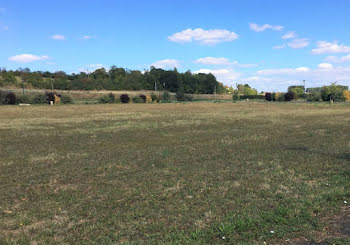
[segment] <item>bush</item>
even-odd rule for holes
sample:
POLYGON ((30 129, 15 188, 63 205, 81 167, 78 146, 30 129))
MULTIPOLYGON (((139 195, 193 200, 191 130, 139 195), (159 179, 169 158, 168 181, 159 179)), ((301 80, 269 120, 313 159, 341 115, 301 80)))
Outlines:
POLYGON ((152 102, 159 102, 159 99, 157 95, 152 93, 151 96, 152 102))
POLYGON ((73 104, 73 100, 71 96, 67 95, 62 95, 61 98, 61 103, 64 104, 73 104))
POLYGON ((162 101, 167 102, 171 100, 171 96, 169 92, 168 91, 164 91, 162 97, 162 101))
POLYGON ((179 92, 176 92, 176 100, 179 101, 185 101, 186 99, 185 93, 181 91, 177 91, 179 92))
POLYGON ((294 100, 295 97, 293 92, 287 92, 287 94, 286 92, 284 96, 285 100, 286 101, 290 101, 294 100))
POLYGON ((130 99, 131 98, 127 95, 129 94, 121 94, 120 99, 121 103, 129 103, 130 99))
POLYGON ((275 101, 285 101, 285 93, 276 93, 275 97, 275 101))
POLYGON ((100 103, 115 103, 115 95, 113 93, 109 93, 109 94, 99 98, 98 101, 100 103))
POLYGON ((346 101, 350 101, 350 91, 349 90, 345 90, 344 89, 343 96, 345 100, 346 101))
POLYGON ((30 97, 27 95, 21 95, 17 97, 17 103, 28 104, 32 103, 32 101, 31 97, 30 97))
POLYGON ((238 91, 239 90, 234 90, 232 97, 233 100, 235 101, 240 99, 240 97, 238 91))
POLYGON ((271 93, 266 93, 265 96, 265 100, 270 101, 272 101, 273 100, 272 95, 271 93))
POLYGON ((145 95, 143 94, 142 94, 138 96, 142 99, 143 103, 146 103, 146 99, 147 99, 145 95))
POLYGON ((5 104, 5 98, 6 94, 2 91, 0 89, 0 105, 3 104, 5 104))
POLYGON ((244 99, 263 99, 261 100, 265 99, 265 96, 264 95, 260 95, 257 94, 253 95, 243 95, 239 98, 244 99))
POLYGON ((5 104, 13 105, 16 104, 16 96, 13 92, 9 92, 5 97, 5 104))
POLYGON ((185 101, 192 101, 193 100, 193 96, 191 95, 185 95, 185 101))
POLYGON ((47 103, 50 103, 50 101, 53 101, 54 103, 55 99, 55 93, 53 92, 45 92, 46 97, 47 99, 47 103))
POLYGON ((307 101, 311 101, 309 102, 316 101, 322 101, 321 92, 319 92, 315 91, 317 92, 312 92, 308 93, 306 97, 307 101))
POLYGON ((143 99, 139 96, 135 96, 132 98, 132 102, 135 103, 144 103, 143 99))
POLYGON ((33 104, 48 104, 47 96, 44 94, 39 94, 35 96, 34 97, 32 101, 33 104))

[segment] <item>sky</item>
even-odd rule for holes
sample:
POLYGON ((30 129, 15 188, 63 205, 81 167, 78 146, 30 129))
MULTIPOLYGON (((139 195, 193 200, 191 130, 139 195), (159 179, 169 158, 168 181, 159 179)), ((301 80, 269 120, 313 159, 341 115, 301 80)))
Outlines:
POLYGON ((190 70, 194 73, 213 73, 224 85, 234 86, 238 83, 247 83, 261 91, 285 91, 289 85, 302 85, 306 80, 306 87, 329 85, 333 82, 350 86, 350 0, 243 0, 239 1, 221 0, 214 1, 204 0, 150 0, 146 1, 124 0, 73 0, 33 0, 29 1, 17 0, 0 0, 0 66, 7 69, 28 68, 32 70, 64 71, 70 73, 84 71, 90 72, 101 67, 107 68, 113 65, 130 69, 147 70, 152 66, 165 69, 171 69, 175 67, 182 72, 190 70))

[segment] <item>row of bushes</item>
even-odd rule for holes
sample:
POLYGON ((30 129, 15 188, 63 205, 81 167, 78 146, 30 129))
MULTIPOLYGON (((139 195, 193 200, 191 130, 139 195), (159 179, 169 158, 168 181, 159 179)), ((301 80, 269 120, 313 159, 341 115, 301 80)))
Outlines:
MULTIPOLYGON (((109 94, 99 98, 98 101, 100 103, 131 103, 129 102, 136 103, 151 103, 168 102, 172 101, 172 97, 169 92, 165 91, 162 95, 158 95, 154 94, 148 95, 141 94, 137 96, 130 98, 128 94, 122 94, 118 97, 116 97, 113 93, 109 93, 109 94)), ((192 96, 186 94, 182 92, 177 92, 175 97, 177 101, 191 101, 193 100, 192 96)))
POLYGON ((15 93, 11 92, 5 92, 0 90, 0 104, 6 105, 25 104, 50 104, 50 101, 53 101, 54 104, 69 104, 73 103, 73 101, 71 97, 67 95, 62 95, 52 92, 46 92, 45 94, 29 95, 23 94, 25 95, 18 95, 18 97, 15 93))

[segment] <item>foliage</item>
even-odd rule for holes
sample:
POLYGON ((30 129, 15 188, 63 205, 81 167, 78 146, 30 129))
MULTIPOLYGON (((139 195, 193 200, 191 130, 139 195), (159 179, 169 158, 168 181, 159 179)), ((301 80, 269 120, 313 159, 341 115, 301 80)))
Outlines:
POLYGON ((54 94, 54 104, 60 104, 61 102, 61 96, 54 94))
POLYGON ((236 101, 240 99, 240 96, 238 90, 234 90, 233 93, 232 98, 235 102, 236 101))
POLYGON ((48 100, 46 95, 44 94, 37 94, 39 95, 35 95, 33 98, 32 103, 35 104, 48 104, 48 100))
POLYGON ((291 101, 295 99, 295 96, 293 92, 288 92, 284 94, 284 97, 285 101, 291 101))
POLYGON ((146 95, 146 101, 144 102, 148 103, 152 103, 152 97, 150 95, 146 95))
POLYGON ((143 103, 146 103, 147 98, 146 97, 144 94, 140 94, 139 97, 142 99, 143 103))
POLYGON ((25 94, 23 95, 21 95, 17 96, 17 103, 27 104, 31 104, 32 102, 32 98, 29 96, 25 94))
POLYGON ((314 101, 322 101, 322 99, 321 92, 316 90, 308 93, 307 93, 306 97, 307 101, 313 102, 314 101))
POLYGON ((169 102, 171 100, 171 96, 169 92, 168 91, 164 91, 161 98, 162 102, 169 102))
POLYGON ((55 98, 55 93, 53 92, 45 92, 45 94, 48 102, 49 104, 51 100, 52 101, 54 102, 55 98))
POLYGON ((152 93, 151 96, 152 102, 159 102, 159 98, 156 94, 152 93))
POLYGON ((261 100, 265 99, 265 96, 264 95, 252 94, 250 95, 244 95, 240 96, 240 99, 260 99, 258 100, 263 99, 261 100))
POLYGON ((288 88, 288 92, 293 93, 294 95, 294 99, 296 99, 304 97, 304 86, 289 86, 288 88))
POLYGON ((5 104, 13 105, 16 104, 17 100, 16 102, 16 95, 12 92, 8 92, 5 97, 5 104))
POLYGON ((252 88, 247 84, 238 84, 237 87, 238 93, 241 94, 245 95, 246 96, 253 95, 257 95, 257 90, 252 88))
POLYGON ((273 101, 273 98, 272 93, 267 92, 266 94, 265 92, 265 100, 269 101, 273 101))
POLYGON ((275 96, 275 101, 285 101, 285 93, 276 93, 275 96))
POLYGON ((0 92, 0 105, 3 104, 5 104, 5 95, 6 97, 5 91, 4 93, 1 89, 0 92))
POLYGON ((181 89, 184 93, 191 94, 201 93, 202 94, 213 94, 216 89, 216 93, 227 93, 226 89, 223 84, 218 82, 214 75, 201 73, 195 75, 189 71, 182 73, 178 72, 177 69, 171 70, 165 70, 151 67, 150 70, 143 73, 137 70, 130 70, 113 66, 108 70, 100 68, 89 74, 84 72, 69 74, 61 71, 53 73, 40 71, 32 72, 27 68, 14 71, 0 70, 1 82, 11 85, 20 86, 16 81, 16 76, 23 78, 26 87, 49 89, 53 86, 53 89, 68 90, 151 90, 156 86, 159 91, 166 90, 172 92, 176 92, 181 89))
POLYGON ((176 100, 179 101, 185 101, 185 93, 182 91, 178 91, 176 94, 176 100))
POLYGON ((348 90, 344 90, 343 92, 343 96, 345 100, 346 101, 350 101, 350 91, 348 90))
POLYGON ((330 100, 337 101, 343 101, 345 100, 343 92, 346 90, 348 90, 348 87, 346 86, 342 86, 333 84, 329 86, 323 86, 321 90, 321 96, 323 101, 332 101, 330 100))
POLYGON ((139 96, 135 96, 132 98, 132 102, 135 103, 145 103, 145 101, 139 96))
POLYGON ((73 100, 71 96, 67 95, 61 95, 61 103, 64 104, 73 104, 73 100))
POLYGON ((130 99, 131 98, 127 95, 129 94, 122 94, 121 93, 120 98, 121 103, 129 103, 130 99))
POLYGON ((113 93, 109 93, 108 95, 103 96, 98 99, 98 102, 101 103, 115 103, 115 95, 113 93))

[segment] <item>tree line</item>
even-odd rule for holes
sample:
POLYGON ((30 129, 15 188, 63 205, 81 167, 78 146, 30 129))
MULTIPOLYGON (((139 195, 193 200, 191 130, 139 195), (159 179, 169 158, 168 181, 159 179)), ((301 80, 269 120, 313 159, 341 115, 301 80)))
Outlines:
POLYGON ((4 68, 0 70, 0 86, 11 86, 42 89, 71 90, 164 90, 172 92, 181 92, 191 94, 202 94, 225 93, 227 90, 222 83, 218 82, 214 75, 200 73, 196 74, 189 71, 182 73, 175 68, 172 70, 165 70, 153 67, 148 71, 130 70, 114 66, 107 70, 103 68, 98 69, 91 73, 84 72, 68 74, 62 71, 55 72, 43 71, 31 71, 27 68, 23 69, 18 69, 14 71, 10 70, 9 71, 4 68))

